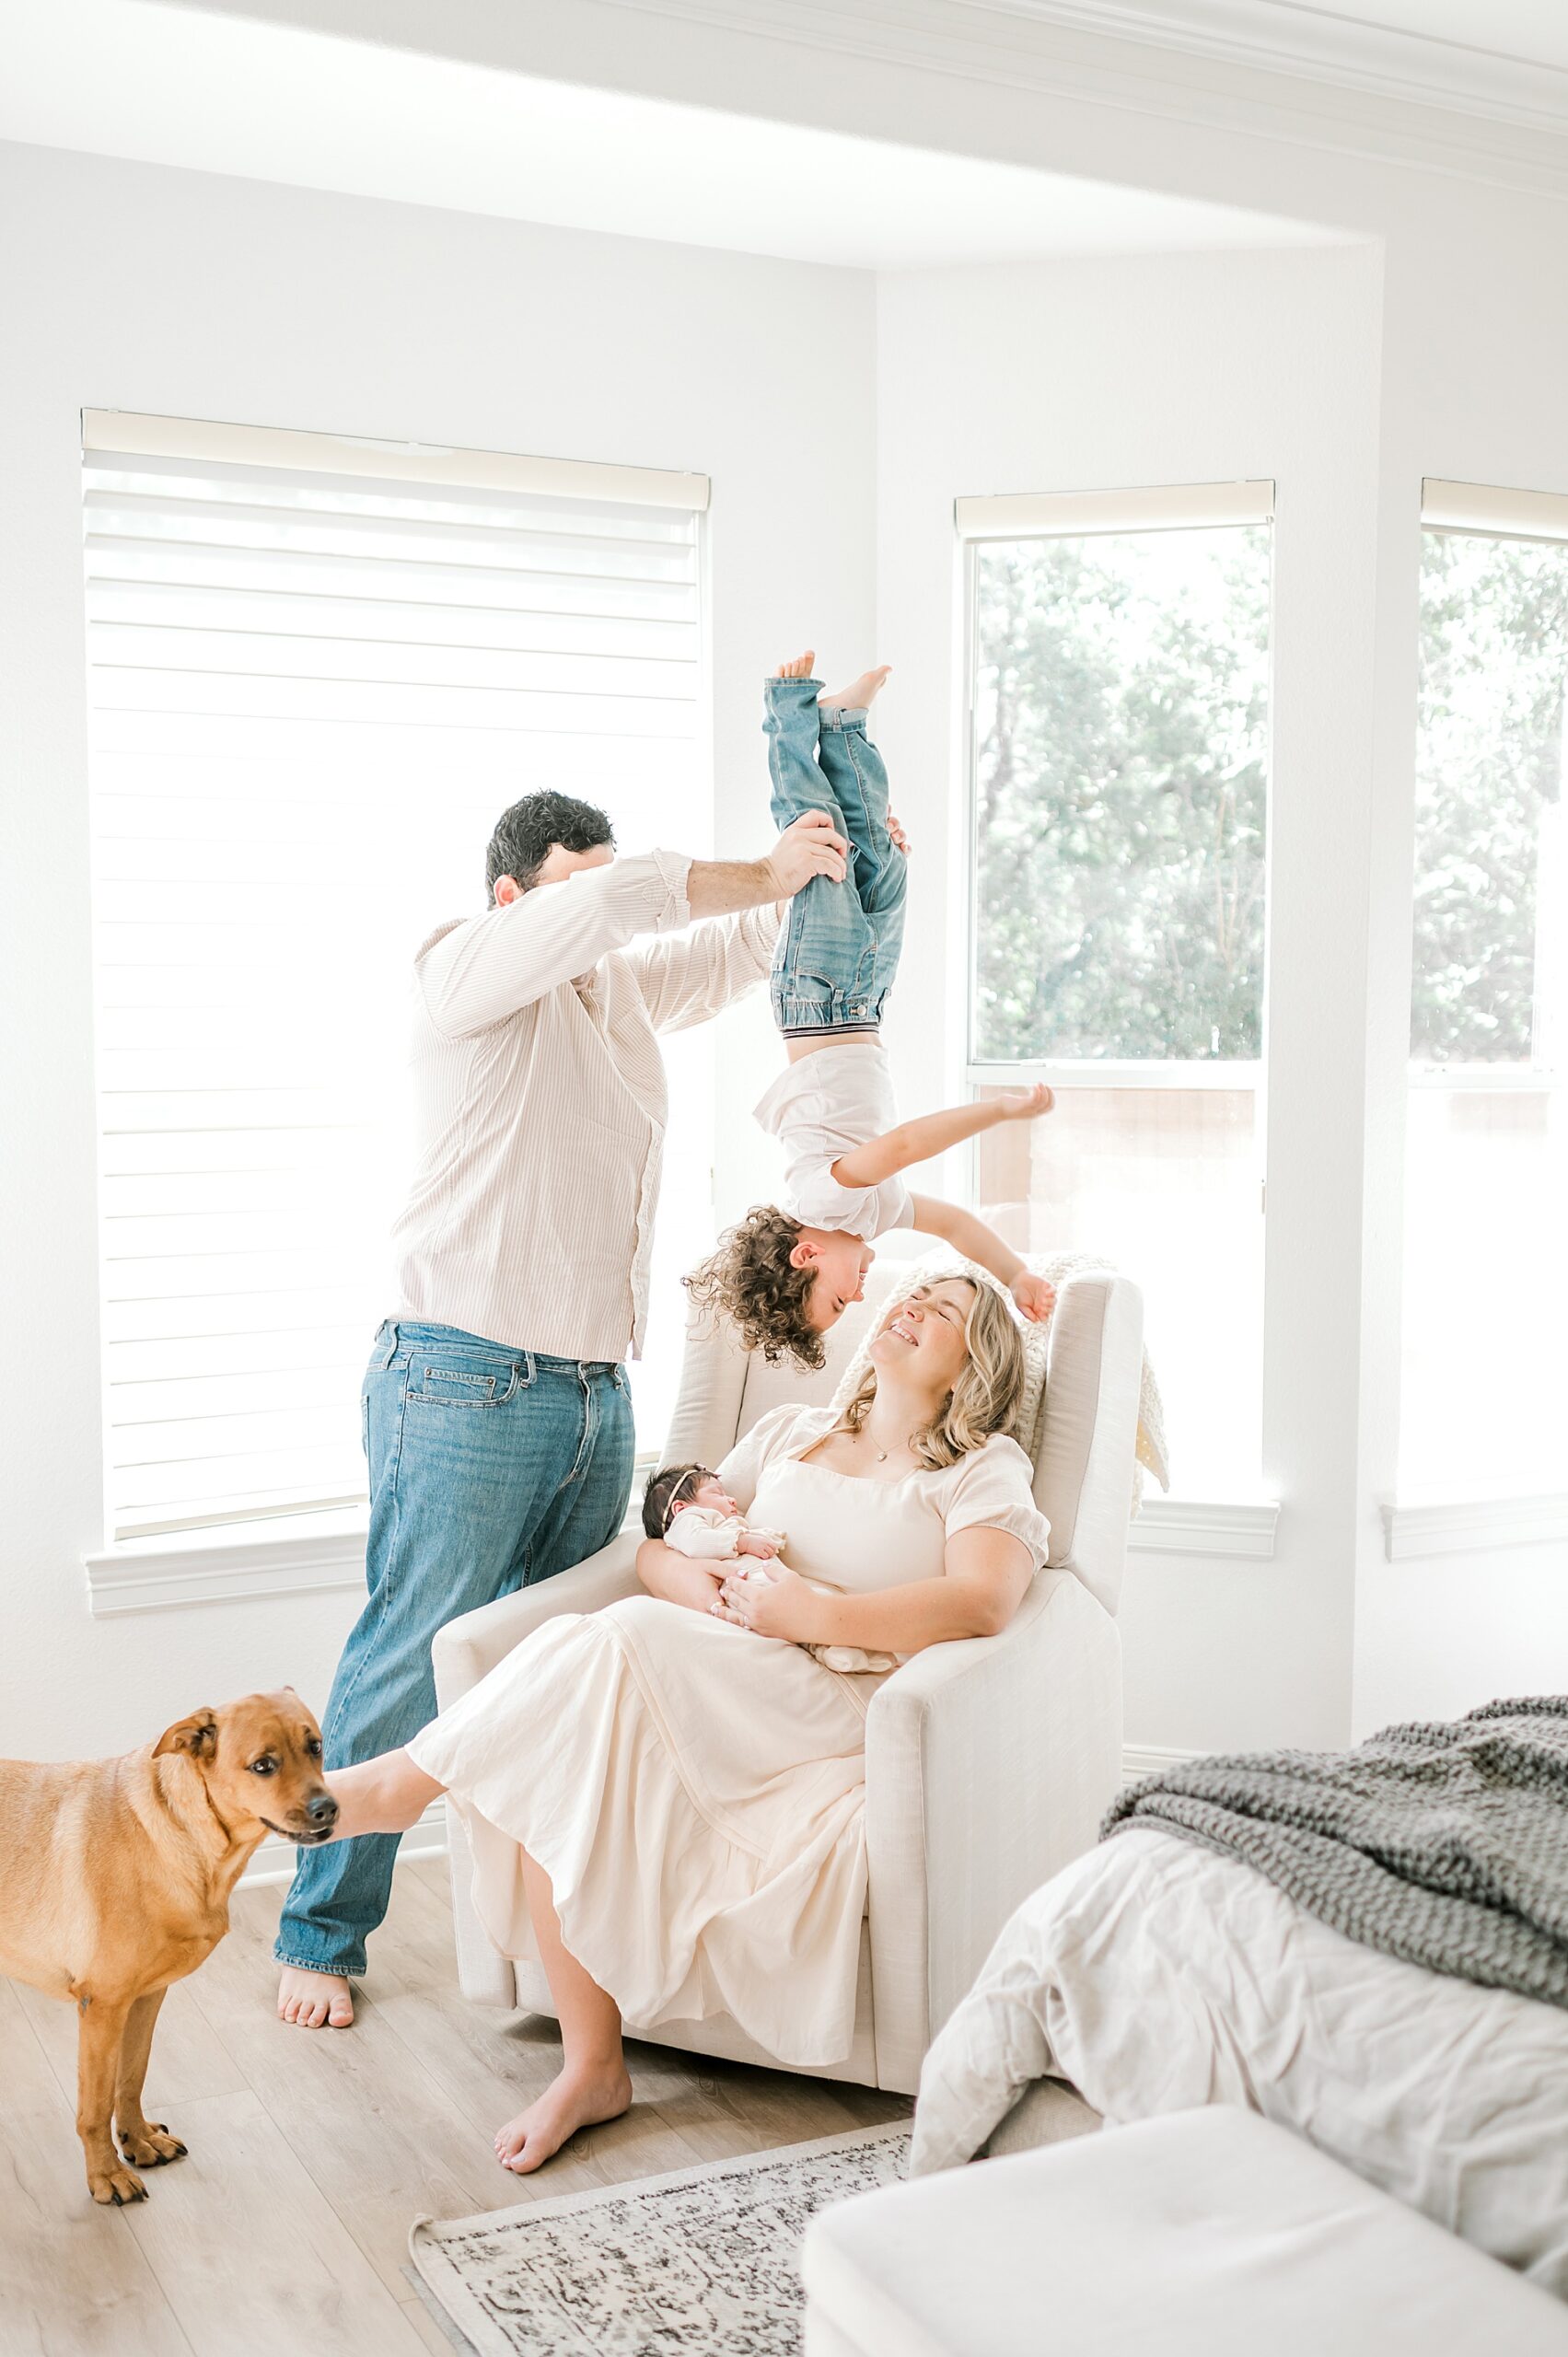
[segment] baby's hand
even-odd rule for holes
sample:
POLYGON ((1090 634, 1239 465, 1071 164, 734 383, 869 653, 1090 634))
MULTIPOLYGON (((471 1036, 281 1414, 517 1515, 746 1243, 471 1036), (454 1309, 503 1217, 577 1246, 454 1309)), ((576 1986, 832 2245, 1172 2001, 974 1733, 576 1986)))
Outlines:
POLYGON ((1028 1089, 1004 1091, 996 1101, 1003 1107, 1002 1119, 1006 1120, 1034 1120, 1052 1110, 1054 1103, 1053 1091, 1041 1082, 1028 1089))
POLYGON ((780 1541, 771 1534, 749 1531, 741 1535, 737 1543, 737 1553, 768 1559, 776 1556, 780 1550, 780 1541))
POLYGON ((1021 1314, 1031 1322, 1044 1322, 1051 1317, 1056 1301, 1055 1289, 1041 1277, 1025 1270, 1015 1278, 1009 1290, 1021 1314))

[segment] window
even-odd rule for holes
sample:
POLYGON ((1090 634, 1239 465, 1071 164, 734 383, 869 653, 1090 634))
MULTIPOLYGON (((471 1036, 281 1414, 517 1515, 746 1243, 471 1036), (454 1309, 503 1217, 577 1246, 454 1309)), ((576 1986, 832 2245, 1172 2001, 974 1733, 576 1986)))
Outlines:
POLYGON ((1144 1286, 1151 1351, 1163 1380, 1175 1480, 1187 1495, 1245 1495, 1260 1478, 1262 1337, 1262 1072, 1272 489, 1244 484, 1170 493, 958 503, 969 567, 973 835, 970 1082, 980 1092, 1041 1076, 1058 1089, 1058 1110, 1044 1123, 988 1132, 977 1151, 981 1206, 1020 1250, 1086 1250, 1108 1257, 1144 1286))
MULTIPOLYGON (((109 1521, 116 1538, 350 1504, 365 1495, 357 1396, 370 1334, 390 1305, 388 1232, 407 1177, 401 1115, 410 958, 435 923, 484 905, 483 849, 502 807, 544 783, 602 803, 626 842, 704 846, 710 806, 700 739, 698 536, 703 479, 90 413, 85 463, 109 1521)), ((710 1145, 702 1052, 684 1041, 668 1153, 665 1258, 691 1254, 708 1232, 710 1145)), ((667 1312, 634 1387, 644 1434, 660 1431, 679 1348, 679 1318, 667 1312)))
POLYGON ((1568 681, 1568 501, 1433 482, 1425 485, 1415 851, 1411 1089, 1408 1127, 1400 1485, 1405 1495, 1457 1499, 1558 1489, 1568 1395, 1558 1338, 1568 1302, 1568 842, 1562 795, 1565 685, 1568 681))

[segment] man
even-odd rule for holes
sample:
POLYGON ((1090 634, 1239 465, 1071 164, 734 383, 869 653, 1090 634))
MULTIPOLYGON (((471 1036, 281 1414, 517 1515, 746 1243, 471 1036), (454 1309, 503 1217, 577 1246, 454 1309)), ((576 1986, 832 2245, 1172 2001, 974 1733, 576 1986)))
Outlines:
MULTIPOLYGON (((633 1431, 623 1363, 642 1342, 667 1097, 656 1033, 704 1021, 768 974, 783 902, 819 874, 843 879, 846 846, 823 813, 801 819, 757 862, 699 862, 665 851, 618 860, 605 814, 560 793, 535 793, 505 812, 488 848, 489 910, 437 928, 414 958, 413 1066, 416 1174, 395 1234, 400 1307, 377 1335, 361 1403, 371 1492, 366 1603, 341 1656, 323 1727, 327 1763, 343 1766, 402 1745, 436 1714, 430 1643, 444 1622, 588 1557, 619 1528, 630 1492, 633 1431)), ((279 1926, 279 2015, 296 2026, 347 2027, 354 2018, 349 1978, 365 1972, 365 1939, 385 1916, 397 1840, 374 1836, 303 1853, 279 1926)))

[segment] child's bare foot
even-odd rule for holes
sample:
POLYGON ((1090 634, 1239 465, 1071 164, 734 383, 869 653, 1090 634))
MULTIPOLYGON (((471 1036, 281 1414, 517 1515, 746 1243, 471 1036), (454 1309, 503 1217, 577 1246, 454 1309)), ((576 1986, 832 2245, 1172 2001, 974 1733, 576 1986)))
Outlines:
POLYGON ((808 650, 791 661, 780 665, 776 674, 780 679, 790 679, 808 678, 811 674, 815 657, 814 650, 808 650))
POLYGON ((497 2131, 494 2147, 502 2165, 517 2174, 531 2173, 555 2154, 579 2128, 613 2119, 629 2109, 633 2090, 622 2062, 610 2065, 564 2067, 542 2096, 497 2131))
POLYGON ((1051 1111, 1054 1104, 1053 1091, 1043 1083, 1026 1089, 1003 1092, 996 1101, 1003 1109, 1001 1118, 1005 1120, 1034 1120, 1051 1111))
POLYGON ((884 665, 869 669, 843 689, 823 692, 818 700, 820 706, 856 709, 868 707, 890 673, 891 666, 884 665))

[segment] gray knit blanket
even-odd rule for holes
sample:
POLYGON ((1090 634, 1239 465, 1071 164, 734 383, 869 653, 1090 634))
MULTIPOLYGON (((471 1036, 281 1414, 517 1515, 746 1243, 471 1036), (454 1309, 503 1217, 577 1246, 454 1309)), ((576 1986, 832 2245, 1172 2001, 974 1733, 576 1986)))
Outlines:
POLYGON ((1115 1800, 1101 1827, 1102 1839, 1138 1826, 1159 1829, 1248 1864, 1324 1922, 1365 1945, 1439 1972, 1568 2007, 1568 1695, 1493 1702, 1456 1722, 1392 1726, 1346 1753, 1279 1752, 1202 1758, 1146 1778, 1115 1800))

